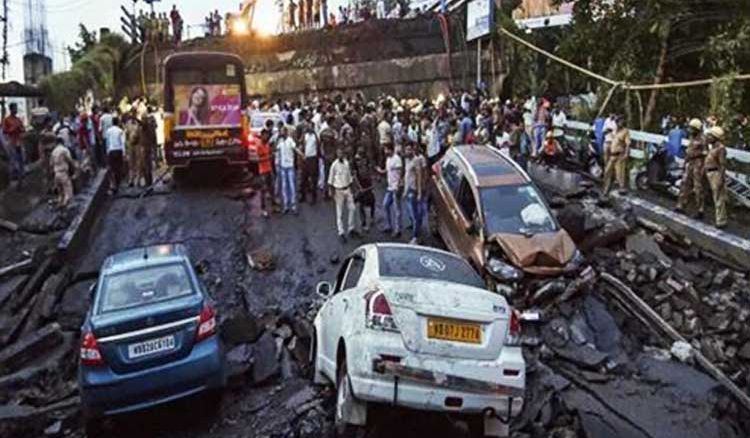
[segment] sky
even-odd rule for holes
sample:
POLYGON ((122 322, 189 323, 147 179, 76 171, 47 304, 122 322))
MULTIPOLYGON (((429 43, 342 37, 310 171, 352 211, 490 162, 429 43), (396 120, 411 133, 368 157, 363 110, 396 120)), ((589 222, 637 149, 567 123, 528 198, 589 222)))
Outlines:
MULTIPOLYGON (((97 30, 102 27, 108 27, 114 31, 120 32, 121 5, 132 11, 133 3, 129 0, 46 0, 47 12, 47 24, 54 54, 53 67, 55 71, 61 71, 71 67, 64 46, 75 44, 78 39, 78 24, 82 23, 90 30, 97 30)), ((191 37, 201 34, 203 30, 195 26, 201 25, 208 11, 218 9, 222 17, 226 12, 239 10, 240 0, 165 0, 154 3, 157 12, 168 12, 175 3, 181 13, 187 28, 183 32, 189 32, 191 37)), ((8 36, 9 55, 11 64, 9 70, 8 79, 23 82, 23 67, 22 60, 24 48, 23 42, 24 15, 28 0, 8 0, 9 8, 10 26, 8 36)), ((275 0, 258 0, 258 8, 256 12, 256 20, 263 18, 264 25, 270 21, 277 19, 275 0)), ((150 6, 139 0, 136 4, 136 9, 150 10, 150 6)))

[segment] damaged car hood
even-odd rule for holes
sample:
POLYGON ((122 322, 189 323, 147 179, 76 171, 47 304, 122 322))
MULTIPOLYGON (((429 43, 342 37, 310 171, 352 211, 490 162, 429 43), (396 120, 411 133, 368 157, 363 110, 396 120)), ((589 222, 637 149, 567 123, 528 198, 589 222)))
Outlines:
POLYGON ((573 241, 565 230, 560 230, 554 233, 541 233, 528 237, 518 234, 498 233, 490 236, 487 241, 497 243, 513 265, 530 274, 547 276, 558 275, 562 273, 567 263, 571 260, 575 253, 576 247, 573 241))

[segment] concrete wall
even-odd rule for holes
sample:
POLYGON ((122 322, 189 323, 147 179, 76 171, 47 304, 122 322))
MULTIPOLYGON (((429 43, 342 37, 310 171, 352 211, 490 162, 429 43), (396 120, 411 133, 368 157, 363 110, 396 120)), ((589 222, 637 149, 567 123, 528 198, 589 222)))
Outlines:
MULTIPOLYGON (((469 49, 460 39, 461 33, 454 29, 449 39, 453 56, 449 67, 444 38, 436 19, 431 17, 411 20, 373 21, 331 30, 312 31, 273 38, 210 38, 191 41, 179 51, 216 50, 239 54, 246 63, 246 80, 249 94, 269 96, 295 96, 306 93, 361 91, 370 97, 384 93, 399 95, 433 96, 448 89, 452 71, 453 85, 471 87, 476 81, 476 52, 469 49)), ((145 72, 148 95, 161 96, 159 65, 166 56, 175 52, 174 48, 161 47, 144 53, 142 67, 140 56, 133 56, 123 76, 124 92, 131 95, 142 94, 141 71, 145 72)), ((484 79, 490 81, 489 52, 483 54, 484 79)), ((458 26, 459 20, 454 20, 451 25, 458 26)))

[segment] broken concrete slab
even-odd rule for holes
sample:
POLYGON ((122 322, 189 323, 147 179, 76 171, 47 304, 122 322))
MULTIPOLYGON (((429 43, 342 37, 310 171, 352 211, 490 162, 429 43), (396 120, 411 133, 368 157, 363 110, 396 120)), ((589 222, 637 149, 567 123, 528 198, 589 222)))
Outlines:
POLYGON ((226 356, 227 370, 227 377, 229 386, 241 386, 244 384, 245 376, 253 367, 254 359, 254 350, 252 345, 246 344, 242 344, 235 347, 228 352, 226 356))
POLYGON ((51 272, 53 268, 53 260, 51 257, 44 260, 27 282, 20 294, 17 294, 11 301, 14 311, 17 311, 26 306, 31 297, 37 293, 47 277, 51 272))
POLYGON ((667 227, 674 232, 687 238, 702 250, 741 267, 750 271, 750 240, 745 239, 727 232, 718 229, 705 223, 674 212, 670 210, 640 198, 629 196, 621 196, 615 195, 619 201, 632 207, 635 214, 667 227))
POLYGON ((21 291, 29 277, 26 275, 16 275, 4 281, 0 284, 0 308, 12 297, 19 293, 21 291))
POLYGON ((61 369, 61 364, 73 362, 66 362, 72 359, 71 355, 76 351, 74 347, 76 340, 76 336, 71 332, 63 332, 63 342, 46 352, 46 354, 35 359, 33 363, 12 374, 7 375, 0 377, 0 402, 7 403, 9 398, 18 390, 24 387, 37 386, 48 376, 59 373, 61 369), (7 395, 7 399, 3 397, 7 395))
POLYGON ((579 248, 585 252, 589 252, 598 247, 606 247, 612 245, 621 241, 627 237, 630 231, 630 227, 625 222, 620 220, 621 221, 608 222, 602 227, 591 233, 579 244, 579 248))
POLYGON ((34 262, 33 258, 27 258, 27 259, 20 261, 4 267, 0 268, 0 278, 7 276, 13 275, 17 275, 29 271, 34 266, 34 262))
POLYGON ((0 369, 5 374, 13 372, 19 369, 47 352, 47 350, 59 344, 63 341, 63 337, 60 326, 58 323, 53 323, 40 329, 28 336, 22 338, 0 351, 0 369))
POLYGON ((252 373, 252 380, 254 384, 261 384, 266 382, 280 372, 280 366, 276 344, 275 340, 271 334, 266 331, 258 340, 254 345, 255 355, 255 361, 252 373))
POLYGON ((91 298, 90 289, 95 282, 94 280, 88 280, 75 283, 66 289, 63 293, 57 311, 57 321, 64 330, 76 331, 80 329, 86 314, 90 306, 90 302, 91 298))
POLYGON ((658 243, 654 239, 654 238, 643 232, 632 234, 626 238, 626 249, 630 252, 640 255, 650 255, 657 258, 664 266, 671 267, 673 263, 671 258, 668 257, 661 249, 658 243))
POLYGON ((220 326, 220 331, 222 339, 230 346, 247 343, 254 343, 260 336, 263 330, 256 318, 243 311, 235 315, 231 316, 223 321, 220 326))

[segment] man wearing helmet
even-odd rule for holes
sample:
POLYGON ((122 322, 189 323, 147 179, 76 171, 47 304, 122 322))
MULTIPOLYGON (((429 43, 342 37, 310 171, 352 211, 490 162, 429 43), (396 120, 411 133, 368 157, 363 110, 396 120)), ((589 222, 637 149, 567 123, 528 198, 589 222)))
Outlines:
POLYGON ((712 192, 715 210, 716 222, 716 227, 721 228, 725 227, 727 222, 727 212, 726 208, 727 198, 726 176, 727 152, 723 143, 724 135, 724 130, 717 125, 709 130, 707 137, 708 149, 704 164, 705 172, 712 192))
POLYGON ((698 119, 692 119, 689 123, 688 129, 689 137, 685 158, 686 165, 680 189, 680 193, 676 210, 682 213, 690 202, 691 194, 695 197, 698 218, 702 218, 704 213, 704 190, 703 186, 704 164, 707 155, 706 144, 706 140, 702 134, 703 130, 703 123, 698 119))

